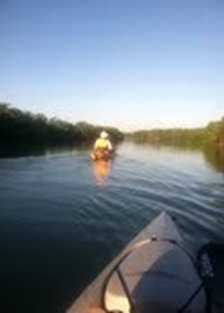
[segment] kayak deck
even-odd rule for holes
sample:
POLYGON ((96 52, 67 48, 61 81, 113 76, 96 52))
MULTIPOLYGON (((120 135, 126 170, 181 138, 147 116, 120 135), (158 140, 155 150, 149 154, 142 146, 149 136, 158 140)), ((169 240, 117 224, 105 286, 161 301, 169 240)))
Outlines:
MULTIPOLYGON (((67 313, 85 313, 91 308, 102 308, 103 304, 109 310, 122 309, 124 313, 130 312, 130 305, 125 291, 118 276, 122 274, 126 281, 128 288, 132 294, 135 302, 141 303, 141 305, 152 309, 160 304, 160 312, 166 312, 162 309, 163 304, 170 300, 170 306, 171 312, 174 308, 173 302, 176 307, 181 307, 192 294, 200 285, 201 281, 194 267, 192 260, 181 247, 184 247, 184 242, 174 222, 166 212, 163 212, 156 218, 131 241, 123 250, 101 273, 85 290, 68 310, 67 313), (145 297, 147 303, 142 304, 145 290, 147 293, 145 297), (117 271, 119 263, 119 273, 117 271)), ((200 312, 201 303, 206 303, 204 291, 202 289, 198 297, 194 302, 192 312, 200 312)), ((168 312, 167 306, 163 308, 168 312)))

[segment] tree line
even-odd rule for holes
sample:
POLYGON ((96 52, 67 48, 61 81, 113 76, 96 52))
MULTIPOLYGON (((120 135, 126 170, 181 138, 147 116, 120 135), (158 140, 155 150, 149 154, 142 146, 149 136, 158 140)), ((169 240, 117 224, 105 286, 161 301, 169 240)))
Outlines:
MULTIPOLYGON (((114 143, 123 140, 124 134, 116 128, 97 126, 84 122, 79 122, 74 124, 55 118, 48 118, 42 114, 34 114, 30 112, 25 112, 6 103, 0 103, 0 134, 1 146, 9 147, 21 145, 28 146, 63 145, 69 145, 92 144, 99 134, 102 129, 106 129, 109 133, 111 138, 114 143)), ((140 130, 135 132, 125 134, 125 138, 138 143, 148 143, 156 145, 164 145, 177 146, 183 148, 201 148, 211 146, 216 149, 224 149, 224 117, 219 121, 210 122, 205 128, 185 129, 178 128, 166 129, 140 130)))
POLYGON ((185 129, 177 128, 165 129, 142 130, 127 134, 126 138, 134 141, 138 143, 148 143, 156 145, 164 145, 175 146, 183 148, 202 148, 209 145, 214 147, 218 149, 224 149, 224 117, 219 121, 210 122, 205 128, 185 129))
POLYGON ((113 142, 119 141, 123 139, 123 134, 117 128, 109 127, 95 126, 85 122, 80 122, 74 125, 74 124, 55 118, 48 118, 42 114, 34 114, 30 112, 25 112, 6 103, 0 103, 0 139, 1 145, 6 147, 22 145, 28 146, 47 145, 73 145, 86 143, 87 144, 92 144, 99 134, 102 129, 106 129, 108 131, 113 142))

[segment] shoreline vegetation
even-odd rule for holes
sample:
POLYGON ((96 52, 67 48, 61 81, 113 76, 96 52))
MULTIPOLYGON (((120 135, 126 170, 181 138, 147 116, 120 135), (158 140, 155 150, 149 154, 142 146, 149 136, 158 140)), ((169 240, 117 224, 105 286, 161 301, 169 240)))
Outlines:
POLYGON ((125 134, 125 139, 136 143, 137 144, 150 144, 159 147, 164 146, 190 150, 201 150, 205 159, 215 170, 219 171, 224 172, 224 117, 218 121, 213 121, 209 123, 206 127, 202 128, 186 129, 176 128, 168 129, 164 129, 142 130, 131 133, 125 134))
POLYGON ((148 130, 142 130, 131 133, 126 134, 126 139, 131 140, 137 143, 149 143, 155 145, 174 146, 182 148, 187 148, 194 149, 206 147, 210 146, 217 149, 224 149, 224 117, 219 121, 210 122, 206 127, 202 128, 185 129, 183 128, 158 129, 148 130))
POLYGON ((106 129, 109 133, 112 141, 115 144, 124 140, 132 141, 136 143, 151 144, 157 146, 170 146, 185 149, 202 149, 206 158, 214 163, 219 164, 218 168, 224 170, 224 117, 218 121, 212 121, 205 128, 185 129, 178 128, 166 129, 141 130, 129 133, 122 133, 119 129, 112 127, 95 126, 86 122, 79 122, 74 124, 55 118, 48 119, 44 114, 34 114, 30 112, 26 112, 14 107, 7 103, 0 102, 0 156, 15 155, 29 155, 31 151, 37 154, 41 154, 49 148, 55 149, 59 148, 78 147, 87 146, 91 147, 97 137, 102 129, 106 129))
POLYGON ((5 151, 26 151, 33 150, 40 151, 46 147, 63 147, 88 145, 92 145, 94 141, 99 135, 100 131, 104 129, 110 133, 111 140, 115 144, 123 139, 123 133, 116 128, 103 126, 97 126, 84 122, 79 122, 74 124, 55 118, 48 119, 44 114, 34 114, 28 111, 25 112, 6 103, 0 103, 0 140, 1 144, 0 151, 1 155, 5 151))

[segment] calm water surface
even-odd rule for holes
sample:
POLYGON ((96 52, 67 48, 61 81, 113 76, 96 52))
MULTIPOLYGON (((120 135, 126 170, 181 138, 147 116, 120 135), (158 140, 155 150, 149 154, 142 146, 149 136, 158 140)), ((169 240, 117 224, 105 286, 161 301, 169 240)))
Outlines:
POLYGON ((208 241, 224 242, 224 174, 215 170, 206 160, 200 152, 183 151, 167 148, 155 148, 125 143, 118 148, 116 158, 110 163, 93 164, 90 160, 88 151, 71 151, 34 157, 8 158, 0 159, 0 282, 1 306, 5 312, 44 313, 64 312, 82 290, 121 248, 162 210, 169 211, 183 232, 188 244, 195 250, 208 241))

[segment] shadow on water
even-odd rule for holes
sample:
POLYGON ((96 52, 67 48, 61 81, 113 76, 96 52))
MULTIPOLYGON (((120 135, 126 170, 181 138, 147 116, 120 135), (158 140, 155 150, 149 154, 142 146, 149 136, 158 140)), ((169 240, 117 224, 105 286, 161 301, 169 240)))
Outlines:
POLYGON ((0 158, 13 158, 35 156, 41 156, 45 155, 62 153, 77 150, 86 150, 90 149, 91 146, 88 144, 58 145, 47 145, 17 144, 18 145, 8 146, 4 146, 4 145, 0 147, 0 158))

